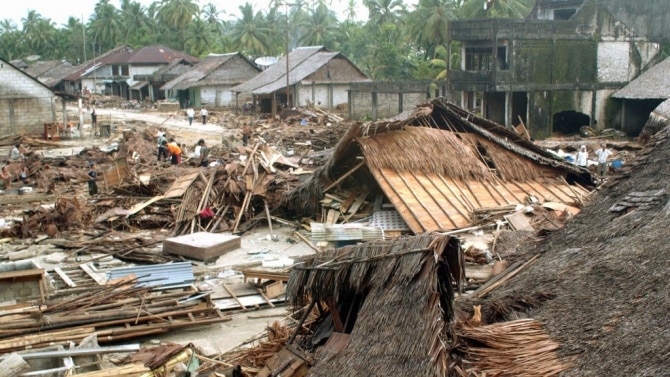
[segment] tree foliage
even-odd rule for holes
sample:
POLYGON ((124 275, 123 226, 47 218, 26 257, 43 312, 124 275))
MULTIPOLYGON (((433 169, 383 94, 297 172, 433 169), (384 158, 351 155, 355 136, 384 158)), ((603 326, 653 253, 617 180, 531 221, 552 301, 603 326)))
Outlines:
POLYGON ((108 0, 97 0, 93 14, 86 20, 73 16, 64 25, 58 25, 33 10, 29 10, 18 26, 10 19, 0 20, 0 56, 8 60, 37 55, 43 60, 62 59, 77 64, 120 45, 129 45, 135 48, 153 44, 161 44, 201 57, 211 53, 241 52, 251 58, 270 55, 279 56, 296 47, 320 45, 332 51, 340 51, 372 78, 378 80, 443 79, 446 73, 446 62, 455 58, 447 56, 450 21, 460 18, 505 17, 525 17, 534 0, 419 0, 417 4, 408 8, 402 0, 347 0, 346 11, 339 18, 333 11, 329 0, 271 0, 268 7, 257 10, 248 2, 239 7, 235 17, 229 9, 219 10, 213 1, 185 0, 156 0, 147 7, 135 0, 122 0, 118 8, 108 0), (357 20, 358 12, 362 7, 368 10, 368 20, 357 20))

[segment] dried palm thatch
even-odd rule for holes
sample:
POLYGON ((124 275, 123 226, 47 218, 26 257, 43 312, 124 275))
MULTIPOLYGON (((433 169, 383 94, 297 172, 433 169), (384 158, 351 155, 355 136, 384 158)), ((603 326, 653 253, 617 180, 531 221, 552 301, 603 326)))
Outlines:
POLYGON ((321 254, 305 261, 305 267, 293 270, 289 280, 287 292, 294 303, 300 303, 307 294, 313 299, 325 299, 329 297, 344 299, 356 294, 362 294, 366 296, 359 311, 346 348, 322 363, 317 362, 310 372, 311 376, 339 376, 344 370, 350 376, 393 375, 411 375, 444 376, 447 370, 446 325, 453 317, 453 292, 451 288, 451 280, 444 254, 454 252, 449 237, 435 234, 426 234, 420 236, 389 241, 377 241, 321 254))
POLYGON ((420 171, 428 174, 432 173, 447 176, 461 180, 473 179, 482 180, 493 179, 488 168, 478 157, 471 145, 464 143, 458 134, 438 129, 422 127, 407 127, 402 131, 396 131, 359 139, 366 161, 370 167, 377 169, 392 169, 398 171, 420 171))
POLYGON ((646 144, 655 133, 669 125, 670 125, 670 100, 666 100, 657 107, 651 113, 639 137, 642 142, 646 144))
POLYGON ((464 326, 458 330, 458 336, 469 344, 463 350, 467 358, 463 360, 463 373, 451 375, 472 376, 528 377, 541 376, 555 376, 571 367, 569 364, 561 361, 556 352, 560 344, 551 339, 540 323, 533 319, 521 319, 514 321, 474 327, 464 326))

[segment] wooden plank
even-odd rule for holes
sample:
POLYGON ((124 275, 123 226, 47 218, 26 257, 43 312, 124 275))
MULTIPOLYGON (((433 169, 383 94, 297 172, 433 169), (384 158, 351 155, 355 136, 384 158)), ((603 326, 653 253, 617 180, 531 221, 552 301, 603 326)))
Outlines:
POLYGON ((240 306, 245 312, 247 309, 246 307, 232 291, 225 283, 222 283, 223 288, 225 289, 240 306))
POLYGON ((341 176, 335 181, 326 187, 323 191, 323 192, 327 192, 328 191, 333 187, 341 182, 365 164, 365 161, 361 161, 347 172, 341 176))
POLYGON ((94 270, 88 263, 87 263, 79 265, 79 267, 89 276, 99 285, 105 285, 106 283, 106 279, 96 272, 94 270))
POLYGON ((58 274, 61 279, 66 283, 66 285, 72 288, 77 287, 77 286, 63 270, 59 267, 55 267, 54 271, 58 274))
POLYGON ((258 288, 257 291, 266 302, 269 306, 274 308, 275 306, 265 294, 262 289, 258 288))

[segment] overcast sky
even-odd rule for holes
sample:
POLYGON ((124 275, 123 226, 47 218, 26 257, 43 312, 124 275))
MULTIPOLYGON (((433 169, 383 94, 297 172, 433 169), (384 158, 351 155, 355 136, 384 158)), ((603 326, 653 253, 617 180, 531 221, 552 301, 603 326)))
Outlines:
MULTIPOLYGON (((21 28, 21 18, 25 18, 29 10, 34 10, 45 18, 49 18, 56 23, 58 27, 66 23, 70 16, 84 18, 87 22, 89 17, 93 12, 97 0, 67 0, 63 1, 53 0, 3 0, 0 19, 12 19, 21 28)), ((222 19, 239 18, 239 7, 248 1, 253 6, 255 11, 267 8, 271 0, 193 0, 201 6, 210 2, 214 4, 219 11, 225 11, 226 15, 222 15, 222 19)), ((348 0, 332 0, 332 8, 338 15, 339 20, 343 20, 348 0)), ((361 5, 358 6, 356 14, 359 20, 367 20, 367 9, 361 5)), ((135 0, 146 6, 153 2, 152 0, 135 0)), ((113 0, 109 2, 120 9, 120 0, 113 0)), ((415 4, 418 0, 404 0, 405 4, 415 4)), ((362 5, 362 0, 357 0, 357 3, 362 5)))

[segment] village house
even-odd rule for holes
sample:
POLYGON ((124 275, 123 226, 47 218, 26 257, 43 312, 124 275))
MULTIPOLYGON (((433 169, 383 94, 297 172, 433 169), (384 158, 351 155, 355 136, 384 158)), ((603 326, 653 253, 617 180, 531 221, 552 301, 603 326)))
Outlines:
POLYGON ((67 61, 56 59, 58 60, 42 61, 38 61, 28 67, 24 68, 25 72, 51 88, 58 92, 66 92, 66 90, 63 79, 77 70, 77 67, 73 66, 67 61))
POLYGON ((167 97, 177 97, 182 105, 187 100, 192 106, 235 107, 235 99, 232 95, 231 88, 244 82, 256 76, 261 71, 258 67, 239 52, 207 56, 201 61, 178 76, 164 84, 160 89, 167 92, 167 97))
POLYGON ((352 83, 370 81, 365 74, 340 52, 331 52, 320 46, 298 47, 288 54, 288 63, 286 56, 273 64, 253 78, 231 89, 235 95, 235 100, 238 107, 251 100, 259 107, 261 112, 270 112, 275 113, 278 108, 286 107, 305 106, 312 104, 329 109, 335 109, 338 105, 347 104, 349 100, 349 90, 352 83), (244 93, 250 93, 252 97, 246 97, 244 93))
POLYGON ((128 100, 133 99, 141 100, 154 98, 158 88, 150 85, 148 81, 136 81, 135 76, 148 75, 153 73, 176 59, 185 59, 190 62, 195 63, 198 59, 189 55, 164 46, 153 45, 137 49, 127 46, 120 46, 90 60, 79 66, 77 70, 64 78, 66 91, 72 93, 79 93, 86 94, 93 93, 119 96, 128 100))
MULTIPOLYGON (((0 59, 0 135, 9 135, 19 133, 44 133, 44 124, 56 122, 58 107, 55 93, 51 88, 37 80, 22 70, 12 65, 7 61, 0 59)), ((65 115, 64 104, 62 110, 65 115)))
POLYGON ((646 6, 630 6, 627 0, 538 0, 527 19, 497 19, 454 21, 450 31, 452 41, 460 42, 461 67, 449 67, 449 86, 453 98, 465 108, 477 110, 483 117, 507 125, 525 124, 534 138, 544 138, 556 133, 575 133, 583 126, 590 126, 597 129, 614 128, 633 134, 640 131, 642 124, 630 125, 620 117, 619 103, 611 101, 611 95, 658 61, 661 55, 661 43, 668 40, 670 28, 662 19, 670 6, 669 0, 655 0, 645 1, 646 6))
POLYGON ((525 205, 532 201, 577 207, 588 194, 592 185, 592 177, 588 171, 558 158, 512 130, 477 116, 439 98, 412 111, 391 120, 352 125, 333 151, 332 157, 301 186, 288 194, 287 202, 290 209, 304 215, 324 212, 327 223, 348 222, 354 216, 370 216, 369 225, 382 228, 386 237, 398 232, 409 232, 416 234, 465 228, 477 223, 479 215, 494 208, 508 208, 512 210, 518 205, 525 205))

